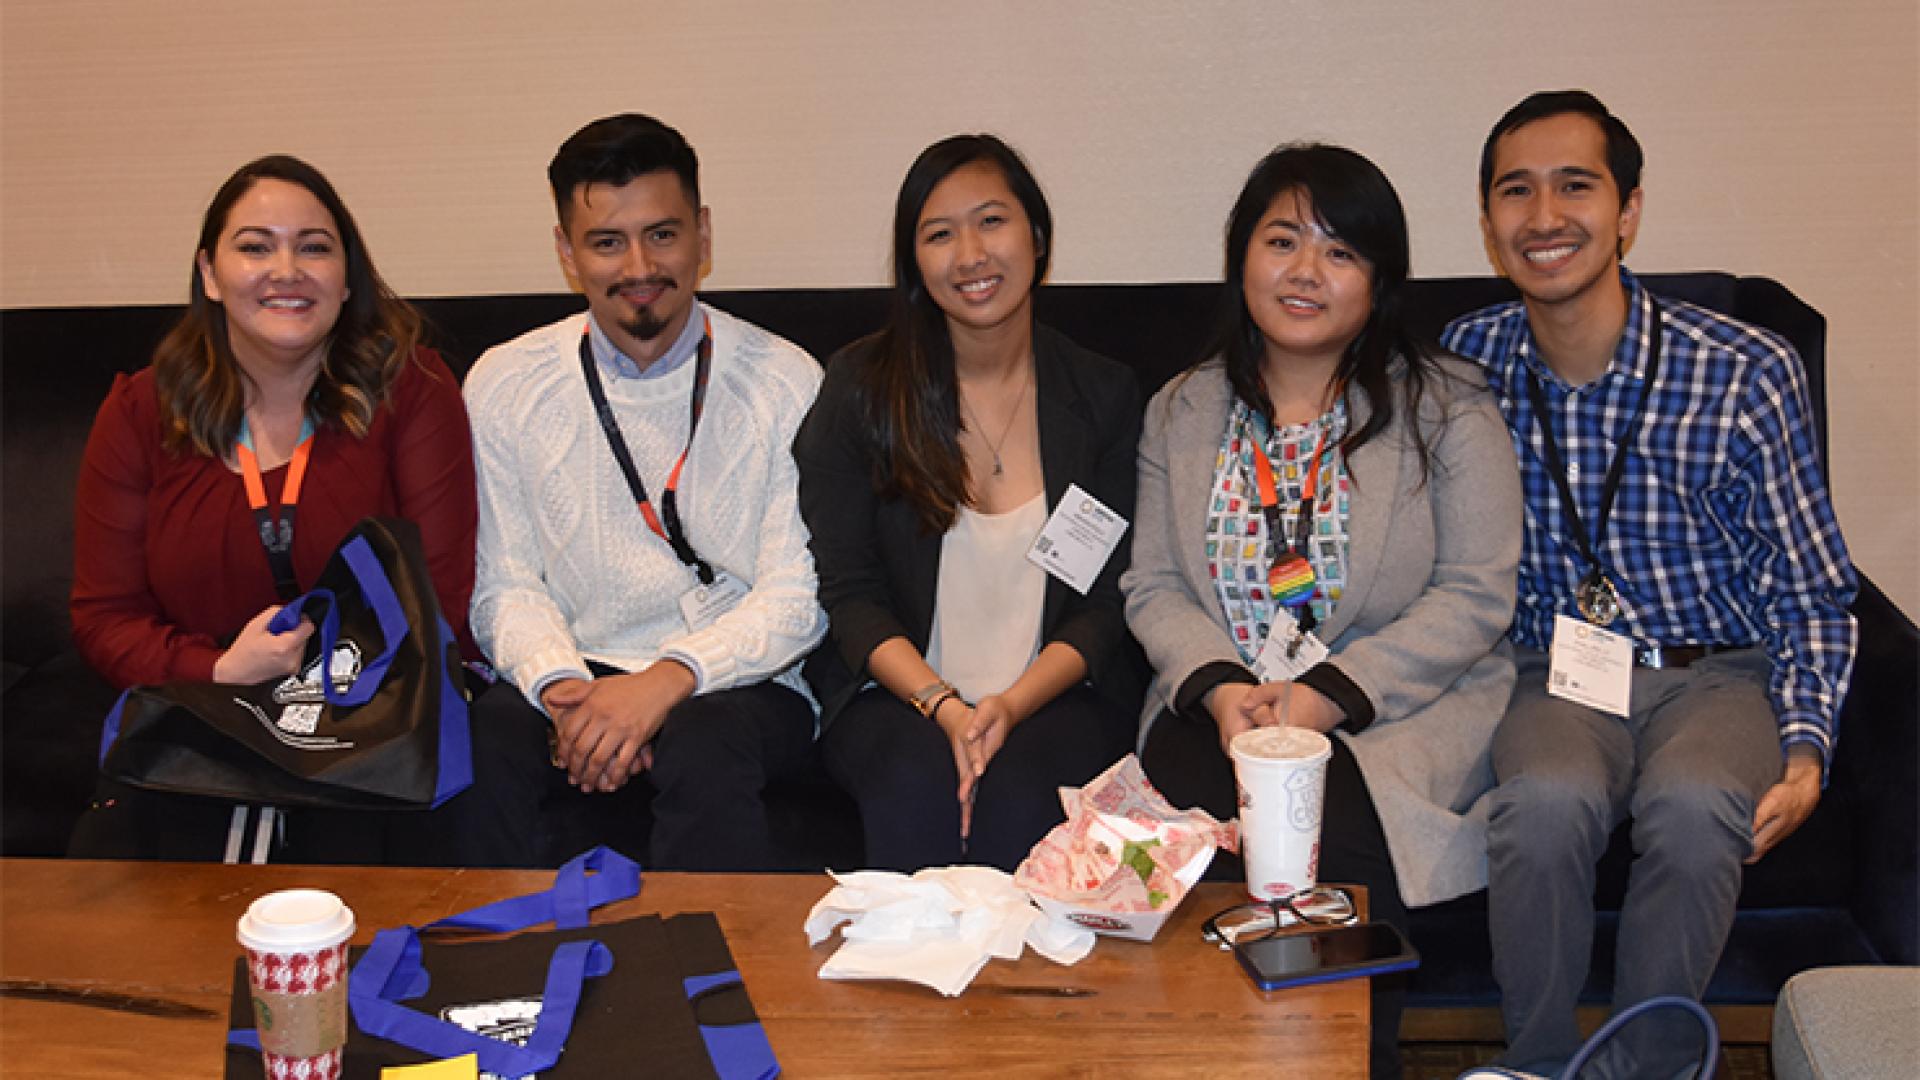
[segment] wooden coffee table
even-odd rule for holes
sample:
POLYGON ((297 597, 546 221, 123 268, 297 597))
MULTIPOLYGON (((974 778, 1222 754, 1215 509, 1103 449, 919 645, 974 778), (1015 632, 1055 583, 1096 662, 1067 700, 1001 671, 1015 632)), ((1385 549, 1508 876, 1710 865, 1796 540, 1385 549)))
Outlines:
MULTIPOLYGON (((1199 939, 1203 918, 1241 898, 1235 886, 1202 885, 1150 944, 1103 938, 1081 964, 1063 968, 1029 953, 1017 963, 989 962, 968 991, 954 999, 909 983, 824 981, 815 975, 839 939, 809 949, 802 930, 805 914, 832 884, 822 875, 713 875, 648 873, 638 898, 603 910, 595 921, 640 913, 716 912, 786 1077, 936 1076, 1271 1076, 1281 1071, 1319 1077, 1358 1077, 1366 1072, 1368 1005, 1365 979, 1273 993, 1257 992, 1230 957, 1199 939)), ((552 875, 538 872, 134 863, 9 859, 0 862, 0 1075, 37 1078, 216 1077, 221 1071, 237 918, 255 896, 284 887, 312 886, 335 890, 357 912, 360 944, 381 927, 423 923, 485 902, 546 887, 552 875), (154 999, 184 1007, 187 1016, 163 1017, 36 999, 32 986, 45 985, 154 999)))

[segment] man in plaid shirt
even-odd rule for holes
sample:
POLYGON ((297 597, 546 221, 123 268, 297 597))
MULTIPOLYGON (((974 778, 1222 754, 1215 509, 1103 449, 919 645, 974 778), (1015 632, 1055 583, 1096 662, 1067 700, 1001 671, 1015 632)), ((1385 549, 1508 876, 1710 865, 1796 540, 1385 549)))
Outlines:
MULTIPOLYGON (((1616 823, 1631 816, 1635 859, 1622 912, 1615 980, 1616 1010, 1661 993, 1699 997, 1714 969, 1731 923, 1743 871, 1803 822, 1820 797, 1857 635, 1848 609, 1857 586, 1820 471, 1800 360, 1778 335, 1646 291, 1619 261, 1639 225, 1641 149, 1628 129, 1587 92, 1562 91, 1533 94, 1495 124, 1481 155, 1482 224, 1491 250, 1524 299, 1456 319, 1442 338, 1447 348, 1481 363, 1512 430, 1526 492, 1526 530, 1513 628, 1520 679, 1492 750, 1498 783, 1490 827, 1490 928, 1512 1065, 1549 1073, 1580 1045, 1573 1008, 1589 969, 1595 866, 1616 823)), ((1684 1030, 1642 1021, 1602 1072, 1666 1077, 1690 1062, 1684 1030)))

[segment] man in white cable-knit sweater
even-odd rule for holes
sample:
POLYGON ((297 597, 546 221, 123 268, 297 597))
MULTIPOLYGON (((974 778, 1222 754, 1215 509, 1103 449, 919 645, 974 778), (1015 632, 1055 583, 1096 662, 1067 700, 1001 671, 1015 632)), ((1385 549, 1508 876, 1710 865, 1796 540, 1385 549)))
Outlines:
POLYGON ((588 300, 588 310, 489 350, 464 383, 474 432, 480 501, 477 573, 471 616, 474 635, 504 678, 474 706, 476 791, 457 842, 468 862, 487 864, 537 864, 537 820, 543 800, 564 796, 559 780, 582 793, 613 793, 642 775, 653 791, 652 863, 681 870, 767 867, 771 856, 760 792, 768 778, 806 759, 815 715, 796 666, 825 634, 789 446, 821 380, 818 364, 798 347, 695 300, 694 290, 710 254, 709 214, 699 201, 695 153, 678 132, 649 117, 629 114, 593 121, 563 144, 548 170, 560 218, 555 232, 560 261, 588 300))

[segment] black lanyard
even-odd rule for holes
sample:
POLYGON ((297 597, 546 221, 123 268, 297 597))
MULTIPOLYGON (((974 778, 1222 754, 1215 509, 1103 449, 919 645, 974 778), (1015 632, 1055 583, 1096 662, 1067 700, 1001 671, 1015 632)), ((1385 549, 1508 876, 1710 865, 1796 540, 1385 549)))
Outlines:
POLYGON ((584 377, 600 423, 615 458, 645 522, 652 531, 670 544, 677 557, 694 571, 703 585, 711 585, 716 578, 713 569, 697 555, 687 539, 677 508, 677 489, 680 477, 689 455, 701 416, 711 367, 712 339, 709 321, 698 344, 687 442, 670 472, 660 502, 660 513, 657 517, 607 398, 591 351, 590 333, 583 331, 580 347, 580 358, 584 377))
POLYGON ((243 482, 255 522, 257 532, 275 582, 276 594, 284 601, 291 601, 301 594, 291 556, 296 511, 314 439, 314 433, 306 432, 291 457, 277 510, 267 502, 262 472, 252 448, 244 441, 235 443, 234 454, 241 467, 243 482))
POLYGON ((1663 318, 1657 304, 1651 304, 1652 318, 1650 350, 1639 401, 1618 440, 1602 486, 1600 503, 1591 538, 1584 526, 1553 429, 1544 392, 1537 377, 1531 369, 1526 370, 1528 391, 1542 438, 1548 469, 1559 490, 1567 527, 1590 566, 1584 585, 1604 584, 1604 573, 1597 551, 1601 544, 1622 479, 1629 450, 1642 422, 1661 363, 1663 347, 1663 318))

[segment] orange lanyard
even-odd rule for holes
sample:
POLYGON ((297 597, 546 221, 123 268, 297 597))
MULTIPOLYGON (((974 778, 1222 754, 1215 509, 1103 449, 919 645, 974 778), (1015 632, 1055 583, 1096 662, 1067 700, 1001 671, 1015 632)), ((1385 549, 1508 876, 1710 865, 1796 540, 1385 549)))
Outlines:
POLYGON ((245 442, 236 442, 234 451, 241 468, 246 492, 260 540, 275 580, 276 589, 282 600, 292 600, 300 594, 291 558, 295 514, 313 443, 313 434, 309 432, 295 449, 288 464, 288 471, 278 508, 269 506, 257 456, 245 442))
POLYGON ((1309 603, 1318 591, 1317 577, 1307 557, 1307 548, 1318 489, 1318 479, 1328 434, 1323 430, 1316 442, 1302 489, 1293 536, 1285 536, 1273 468, 1262 439, 1255 444, 1253 454, 1262 512, 1268 531, 1268 584, 1271 598, 1277 604, 1296 611, 1297 625, 1303 630, 1312 630, 1317 622, 1309 603))
POLYGON ((1257 485, 1261 503, 1260 508, 1267 521, 1270 556, 1277 557, 1283 548, 1304 555, 1315 506, 1320 468, 1327 436, 1324 430, 1316 442, 1302 492, 1293 537, 1285 536, 1280 515, 1280 502, 1273 468, 1263 442, 1256 439, 1253 452, 1257 485))

